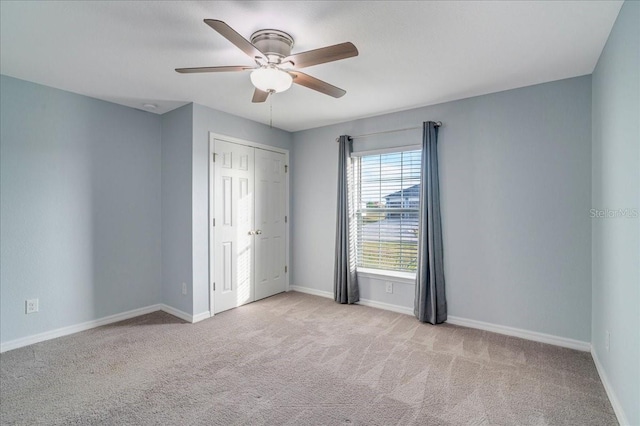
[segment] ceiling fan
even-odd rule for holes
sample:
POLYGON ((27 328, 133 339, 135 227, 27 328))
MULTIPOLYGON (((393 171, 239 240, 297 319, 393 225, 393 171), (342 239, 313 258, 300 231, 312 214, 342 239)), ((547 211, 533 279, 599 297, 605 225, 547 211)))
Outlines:
POLYGON ((238 71, 253 70, 250 77, 255 89, 252 102, 256 103, 265 102, 270 94, 285 91, 294 83, 333 97, 338 98, 344 95, 346 91, 302 72, 297 69, 357 56, 359 51, 352 43, 347 42, 295 54, 290 54, 295 41, 290 35, 282 31, 271 29, 259 30, 252 34, 250 42, 223 21, 205 18, 204 22, 232 43, 255 61, 257 66, 219 66, 213 67, 179 68, 175 70, 179 73, 231 72, 238 71))

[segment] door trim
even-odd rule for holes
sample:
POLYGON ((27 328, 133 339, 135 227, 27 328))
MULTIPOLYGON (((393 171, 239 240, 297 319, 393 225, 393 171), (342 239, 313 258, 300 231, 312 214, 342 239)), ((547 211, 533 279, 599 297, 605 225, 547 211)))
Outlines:
MULTIPOLYGON (((215 274, 213 258, 215 251, 213 246, 215 241, 215 228, 213 224, 215 210, 214 202, 215 198, 214 195, 215 187, 214 183, 215 173, 215 164, 213 161, 213 155, 215 151, 215 140, 218 139, 237 144, 279 153, 284 154, 285 158, 285 164, 289 169, 289 150, 275 147, 268 145, 241 139, 212 132, 209 132, 208 168, 209 182, 208 192, 209 200, 208 225, 209 233, 209 242, 208 246, 209 254, 209 308, 210 316, 214 317, 214 301, 215 295, 213 290, 213 286, 215 274)), ((286 292, 290 290, 290 284, 289 275, 291 270, 290 245, 290 225, 291 221, 290 206, 290 171, 285 174, 285 197, 286 201, 285 210, 288 219, 285 224, 285 236, 286 242, 285 254, 287 266, 287 271, 285 274, 286 292)))

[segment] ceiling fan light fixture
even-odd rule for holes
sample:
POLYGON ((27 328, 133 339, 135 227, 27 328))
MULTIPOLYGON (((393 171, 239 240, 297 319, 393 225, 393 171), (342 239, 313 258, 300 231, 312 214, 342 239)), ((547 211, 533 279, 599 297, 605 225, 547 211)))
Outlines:
POLYGON ((250 76, 252 84, 259 90, 270 93, 276 93, 288 90, 291 86, 294 78, 286 72, 274 67, 261 67, 253 71, 250 76))

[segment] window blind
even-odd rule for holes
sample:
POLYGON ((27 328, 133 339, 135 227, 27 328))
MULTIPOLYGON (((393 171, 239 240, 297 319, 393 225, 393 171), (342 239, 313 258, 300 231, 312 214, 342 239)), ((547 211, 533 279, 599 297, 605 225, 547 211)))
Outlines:
POLYGON ((361 268, 369 268, 385 270, 412 272, 416 270, 421 161, 421 150, 360 156, 354 159, 355 184, 357 200, 357 238, 356 242, 357 266, 361 268))

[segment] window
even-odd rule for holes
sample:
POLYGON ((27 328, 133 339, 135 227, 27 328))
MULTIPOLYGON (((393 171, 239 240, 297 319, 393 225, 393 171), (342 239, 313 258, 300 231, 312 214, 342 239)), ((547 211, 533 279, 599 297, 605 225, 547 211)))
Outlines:
POLYGON ((356 247, 357 267, 406 272, 414 272, 417 267, 417 250, 421 160, 421 150, 361 156, 354 159, 354 167, 356 196, 357 232, 356 247))

